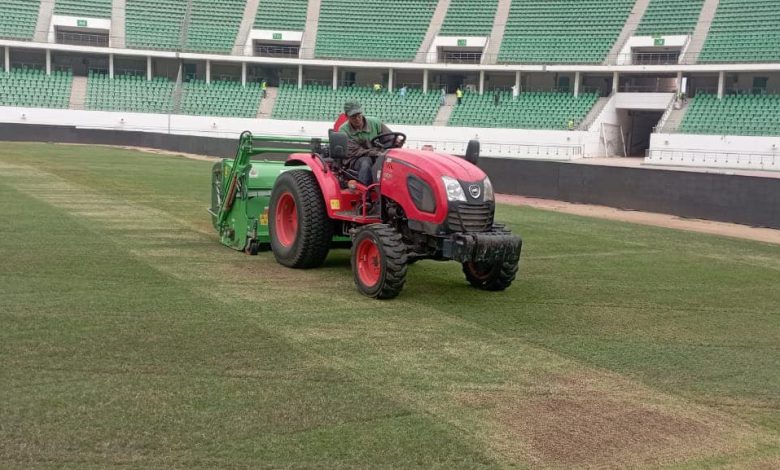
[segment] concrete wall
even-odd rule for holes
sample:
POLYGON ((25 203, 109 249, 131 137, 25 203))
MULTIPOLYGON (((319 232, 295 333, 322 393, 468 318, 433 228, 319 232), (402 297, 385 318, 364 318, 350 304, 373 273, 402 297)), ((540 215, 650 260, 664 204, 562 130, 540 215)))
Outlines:
MULTIPOLYGON (((674 171, 578 164, 565 162, 482 157, 479 164, 490 177, 497 192, 581 203, 591 203, 621 208, 673 214, 681 216, 780 228, 780 178, 738 176, 700 172, 674 171)), ((0 128, 0 141, 43 141, 94 144, 129 145, 224 157, 234 157, 237 139, 225 138, 100 129, 86 129, 69 126, 38 126, 23 124, 2 124, 0 128)))
POLYGON ((673 165, 698 167, 748 169, 765 170, 780 170, 780 136, 767 137, 751 136, 722 136, 683 134, 652 134, 650 148, 644 162, 659 165, 673 165))
MULTIPOLYGON (((233 139, 237 139, 242 130, 250 130, 256 134, 320 137, 325 136, 332 122, 298 121, 154 114, 9 107, 0 107, 0 123, 31 124, 55 126, 60 125, 69 125, 77 128, 148 132, 233 139)), ((589 132, 567 131, 442 127, 395 125, 388 123, 393 130, 408 134, 408 146, 417 148, 423 145, 433 145, 436 150, 452 152, 463 152, 468 139, 477 139, 481 142, 483 155, 504 157, 566 160, 586 156, 584 148, 592 143, 593 137, 589 132)))

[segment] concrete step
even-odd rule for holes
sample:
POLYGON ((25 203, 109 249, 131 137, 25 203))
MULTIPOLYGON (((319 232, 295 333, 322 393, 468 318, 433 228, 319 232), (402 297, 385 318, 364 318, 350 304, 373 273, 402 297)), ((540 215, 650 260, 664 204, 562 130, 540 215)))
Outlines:
MULTIPOLYGON (((278 88, 269 86, 266 91, 267 95, 264 99, 261 100, 256 117, 262 119, 266 119, 270 118, 276 99, 278 95, 278 88)), ((246 86, 259 86, 259 84, 249 84, 246 86)))
POLYGON ((85 108, 85 104, 87 87, 87 77, 76 76, 78 77, 73 77, 71 88, 71 92, 69 104, 69 109, 83 110, 85 108))
POLYGON ((416 56, 413 62, 420 63, 428 62, 428 52, 433 42, 440 30, 450 5, 450 0, 439 0, 432 16, 429 28, 419 48, 416 56))
POLYGON ((687 49, 684 54, 683 63, 690 64, 695 64, 698 60, 699 55, 706 40, 711 25, 719 4, 719 0, 705 0, 696 26, 687 49))

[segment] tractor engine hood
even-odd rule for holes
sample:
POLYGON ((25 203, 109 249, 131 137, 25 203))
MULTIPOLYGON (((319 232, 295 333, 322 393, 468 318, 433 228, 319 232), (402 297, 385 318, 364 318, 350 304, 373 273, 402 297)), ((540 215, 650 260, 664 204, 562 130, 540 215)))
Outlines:
POLYGON ((428 173, 432 177, 437 178, 440 176, 449 176, 463 182, 477 182, 486 179, 486 174, 476 166, 461 158, 446 154, 429 151, 417 150, 400 148, 387 151, 386 158, 401 162, 416 168, 420 171, 428 173))

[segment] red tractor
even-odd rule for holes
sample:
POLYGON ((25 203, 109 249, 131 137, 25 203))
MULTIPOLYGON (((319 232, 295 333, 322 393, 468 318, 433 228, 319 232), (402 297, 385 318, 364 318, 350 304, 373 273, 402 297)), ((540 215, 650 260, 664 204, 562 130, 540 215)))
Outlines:
POLYGON ((478 289, 497 291, 506 289, 516 277, 522 240, 500 224, 494 223, 495 202, 491 182, 484 172, 476 166, 479 150, 478 141, 470 141, 464 158, 429 151, 400 148, 407 137, 399 132, 379 135, 371 144, 387 151, 374 164, 375 184, 364 186, 355 181, 357 175, 344 165, 347 145, 346 134, 331 132, 327 147, 315 140, 310 153, 290 154, 285 165, 292 168, 281 173, 275 181, 271 195, 268 220, 271 249, 278 263, 293 268, 314 268, 324 263, 334 237, 347 236, 352 239, 351 264, 358 291, 373 298, 388 299, 397 296, 403 287, 408 265, 420 259, 453 260, 461 263, 467 281, 478 289))

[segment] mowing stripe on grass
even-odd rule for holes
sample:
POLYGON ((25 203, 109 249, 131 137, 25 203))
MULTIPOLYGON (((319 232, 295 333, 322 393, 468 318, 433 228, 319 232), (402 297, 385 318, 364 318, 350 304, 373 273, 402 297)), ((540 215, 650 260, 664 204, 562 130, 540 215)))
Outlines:
MULTIPOLYGON (((191 291, 197 297, 212 298, 268 331, 282 336, 315 357, 320 365, 334 367, 363 387, 445 424, 470 438, 500 463, 550 467, 663 465, 758 454, 778 444, 776 437, 753 427, 728 414, 648 387, 629 379, 451 315, 445 305, 418 301, 431 288, 415 284, 415 269, 410 270, 409 294, 389 303, 369 301, 354 292, 345 253, 333 253, 322 270, 298 271, 279 267, 268 253, 252 259, 218 245, 214 234, 207 235, 169 213, 132 200, 96 192, 23 165, 0 163, 0 177, 5 183, 78 219, 92 230, 109 238, 122 250, 191 291), (297 292, 298 302, 289 302, 290 285, 306 286, 297 292)), ((486 303, 501 302, 507 295, 476 293, 486 303)), ((452 268, 442 274, 444 284, 452 284, 452 268)))

